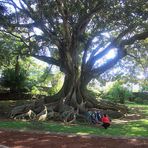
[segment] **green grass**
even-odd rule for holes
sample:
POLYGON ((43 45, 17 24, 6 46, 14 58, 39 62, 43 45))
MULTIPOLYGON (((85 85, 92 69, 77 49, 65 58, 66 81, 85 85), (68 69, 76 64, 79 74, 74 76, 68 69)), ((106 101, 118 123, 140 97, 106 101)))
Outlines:
POLYGON ((26 131, 27 130, 47 131, 49 132, 72 133, 82 135, 91 135, 108 136, 112 136, 117 137, 115 136, 133 137, 148 137, 148 131, 147 133, 148 125, 148 120, 143 120, 144 119, 135 122, 131 122, 123 124, 112 124, 111 127, 106 130, 102 128, 88 125, 76 125, 78 124, 72 125, 65 125, 61 123, 49 122, 31 122, 13 121, 1 121, 0 124, 0 128, 5 129, 17 129, 26 131))
POLYGON ((109 133, 110 134, 116 136, 122 136, 133 137, 131 136, 138 137, 148 137, 148 131, 147 133, 148 125, 148 120, 144 119, 141 120, 128 122, 127 123, 121 124, 120 123, 116 125, 112 125, 112 128, 108 129, 110 130, 109 133))
POLYGON ((15 129, 27 131, 33 131, 31 130, 46 132, 54 132, 67 133, 71 133, 81 135, 92 135, 105 136, 118 137, 116 136, 125 137, 147 137, 148 139, 148 117, 147 119, 148 111, 148 105, 142 105, 132 104, 128 104, 128 105, 132 110, 131 109, 131 114, 136 114, 142 115, 141 118, 134 120, 128 120, 128 122, 123 122, 123 120, 118 120, 118 122, 114 122, 114 119, 111 127, 106 130, 102 128, 85 124, 80 123, 71 125, 64 125, 63 123, 55 122, 37 122, 14 121, 0 121, 0 129, 15 129))
POLYGON ((141 104, 131 103, 126 104, 128 105, 128 107, 132 109, 133 107, 133 111, 131 111, 135 113, 136 108, 137 109, 138 109, 136 112, 137 113, 138 113, 145 116, 145 118, 147 118, 148 120, 148 105, 141 104))

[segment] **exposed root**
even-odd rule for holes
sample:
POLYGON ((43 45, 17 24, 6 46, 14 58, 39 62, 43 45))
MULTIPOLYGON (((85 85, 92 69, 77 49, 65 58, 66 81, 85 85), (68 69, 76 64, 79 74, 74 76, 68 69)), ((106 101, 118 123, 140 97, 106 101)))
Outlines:
POLYGON ((39 121, 45 121, 47 118, 47 113, 48 115, 47 108, 48 107, 44 106, 44 110, 40 112, 40 113, 36 115, 36 119, 39 121))
POLYGON ((25 119, 34 120, 36 118, 36 114, 30 109, 28 112, 20 114, 15 116, 14 119, 17 120, 17 119, 20 120, 25 119))
MULTIPOLYGON (((29 120, 34 120, 43 121, 52 119, 53 120, 58 120, 62 121, 67 124, 67 123, 71 123, 75 122, 76 119, 77 121, 77 116, 85 118, 87 120, 88 117, 86 115, 88 111, 89 110, 94 111, 98 111, 102 114, 106 113, 107 114, 112 118, 119 118, 123 117, 128 110, 124 105, 116 104, 109 101, 104 100, 94 101, 97 102, 94 106, 93 102, 91 108, 87 108, 86 104, 91 100, 82 100, 80 104, 77 102, 70 103, 70 99, 66 97, 63 97, 59 102, 49 103, 50 104, 45 104, 43 100, 34 102, 34 103, 24 105, 13 108, 10 114, 10 118, 12 118, 20 120, 24 119, 29 120), (74 103, 76 105, 72 106, 70 106, 74 103), (67 102, 68 104, 64 103, 67 102), (66 100, 69 99, 68 101, 66 100), (81 115, 83 116, 78 116, 81 115)), ((76 99, 72 99, 72 101, 76 101, 76 99)))

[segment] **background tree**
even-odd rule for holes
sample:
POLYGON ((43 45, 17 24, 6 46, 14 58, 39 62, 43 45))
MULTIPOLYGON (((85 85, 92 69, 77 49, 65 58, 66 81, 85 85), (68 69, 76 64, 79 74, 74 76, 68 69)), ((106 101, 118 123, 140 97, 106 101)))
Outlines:
POLYGON ((24 70, 26 69, 20 68, 19 71, 17 71, 16 73, 15 68, 11 68, 6 69, 2 72, 1 85, 6 88, 9 88, 11 92, 15 92, 13 93, 25 91, 26 83, 27 76, 27 72, 24 70))
POLYGON ((128 90, 128 89, 123 86, 123 82, 119 81, 116 81, 108 91, 106 91, 106 92, 102 97, 106 99, 113 100, 111 101, 117 102, 123 104, 126 102, 124 101, 130 100, 133 96, 132 92, 128 90))
POLYGON ((35 0, 31 1, 25 0, 20 0, 17 3, 12 0, 1 0, 2 5, 11 6, 12 10, 7 13, 7 17, 12 18, 7 21, 1 22, 1 32, 6 32, 14 36, 22 42, 26 49, 20 53, 32 56, 50 64, 58 66, 65 76, 63 86, 57 94, 51 97, 45 99, 45 102, 55 101, 59 100, 61 108, 63 103, 81 110, 84 106, 84 102, 87 107, 99 107, 98 102, 87 93, 87 84, 94 78, 98 77, 109 69, 116 65, 118 61, 128 55, 128 53, 136 49, 141 50, 140 48, 135 45, 142 43, 140 42, 148 37, 147 20, 146 22, 147 16, 146 0, 137 0, 133 1, 129 0, 126 1, 122 0, 109 1, 105 0, 56 0, 35 0), (113 58, 107 59, 106 54, 114 50, 116 56, 113 58), (40 30, 40 34, 34 31, 38 29, 40 30), (102 59, 104 59, 102 63, 102 59))

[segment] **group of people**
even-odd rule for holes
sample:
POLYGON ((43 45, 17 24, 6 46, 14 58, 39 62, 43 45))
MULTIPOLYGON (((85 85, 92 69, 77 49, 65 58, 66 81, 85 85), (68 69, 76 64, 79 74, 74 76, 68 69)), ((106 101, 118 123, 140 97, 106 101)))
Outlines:
POLYGON ((107 114, 103 114, 103 115, 99 112, 101 111, 88 111, 88 120, 93 124, 99 124, 106 129, 110 126, 111 121, 108 115, 107 114))

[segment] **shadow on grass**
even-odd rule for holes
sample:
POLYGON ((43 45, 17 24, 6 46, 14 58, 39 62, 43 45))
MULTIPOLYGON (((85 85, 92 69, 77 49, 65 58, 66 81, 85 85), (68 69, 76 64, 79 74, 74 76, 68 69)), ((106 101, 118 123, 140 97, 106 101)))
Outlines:
POLYGON ((130 119, 125 122, 121 122, 121 120, 118 120, 120 121, 115 123, 113 122, 111 126, 106 130, 98 126, 94 126, 82 123, 75 124, 71 125, 64 125, 63 123, 53 122, 42 122, 32 121, 28 122, 18 121, 0 121, 0 129, 18 129, 24 131, 29 130, 29 131, 33 130, 38 131, 62 133, 70 133, 82 135, 91 135, 106 136, 117 137, 115 136, 134 137, 148 137, 148 131, 147 133, 148 125, 148 121, 146 118, 148 112, 148 106, 146 105, 142 105, 130 104, 130 107, 133 108, 132 113, 137 114, 139 113, 141 115, 142 113, 142 119, 139 118, 139 119, 135 121, 130 119))

